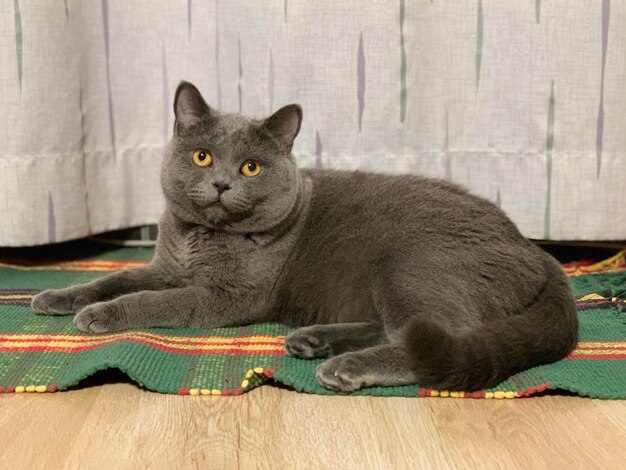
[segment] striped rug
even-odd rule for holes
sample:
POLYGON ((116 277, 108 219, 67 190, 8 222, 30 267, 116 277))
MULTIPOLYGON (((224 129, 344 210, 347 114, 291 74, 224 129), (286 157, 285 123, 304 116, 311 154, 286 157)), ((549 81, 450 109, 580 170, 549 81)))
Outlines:
MULTIPOLYGON (((125 248, 110 251, 93 258, 65 261, 0 258, 0 393, 49 392, 68 389, 97 371, 112 368, 120 369, 139 385, 156 392, 190 395, 240 395, 270 380, 275 380, 300 391, 329 395, 336 394, 321 387, 315 379, 315 367, 322 361, 294 359, 285 354, 284 338, 290 329, 277 323, 211 330, 187 329, 148 329, 101 335, 85 334, 76 330, 70 317, 49 317, 35 315, 29 307, 32 296, 44 289, 85 282, 112 271, 145 265, 152 255, 152 250, 143 248, 125 248)), ((566 391, 585 396, 613 399, 626 398, 626 252, 622 252, 600 263, 582 262, 565 265, 578 305, 581 326, 579 346, 564 360, 517 374, 493 389, 470 393, 461 391, 429 390, 414 386, 368 388, 355 393, 362 395, 473 398, 515 398, 533 395, 549 389, 566 391)))

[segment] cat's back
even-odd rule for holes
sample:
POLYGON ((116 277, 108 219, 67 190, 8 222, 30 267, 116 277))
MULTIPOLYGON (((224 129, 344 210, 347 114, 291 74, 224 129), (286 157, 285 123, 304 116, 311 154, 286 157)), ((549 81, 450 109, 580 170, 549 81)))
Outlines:
POLYGON ((307 226, 328 229, 332 232, 347 230, 351 234, 363 233, 370 237, 405 240, 425 237, 431 242, 449 237, 458 239, 459 234, 470 232, 477 241, 485 237, 490 239, 494 237, 519 241, 524 240, 515 226, 502 211, 490 202, 470 194, 464 188, 442 180, 412 175, 395 175, 327 170, 302 170, 303 175, 308 176, 313 182, 313 191, 307 226))

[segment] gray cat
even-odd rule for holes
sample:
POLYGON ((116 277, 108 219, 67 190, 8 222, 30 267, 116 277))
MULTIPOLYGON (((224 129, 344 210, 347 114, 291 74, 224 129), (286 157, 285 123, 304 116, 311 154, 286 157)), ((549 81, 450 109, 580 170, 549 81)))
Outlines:
POLYGON ((317 368, 317 380, 331 390, 350 391, 373 385, 419 384, 428 388, 471 391, 494 386, 519 370, 558 360, 568 354, 577 343, 577 314, 568 283, 557 262, 523 237, 505 214, 488 201, 471 195, 459 187, 443 181, 415 176, 390 176, 353 172, 298 170, 290 151, 302 123, 301 107, 290 104, 261 122, 236 114, 223 114, 209 107, 193 84, 182 82, 177 89, 174 106, 176 120, 173 138, 166 151, 162 168, 162 185, 167 203, 161 222, 155 257, 148 266, 115 273, 84 285, 42 292, 33 299, 32 309, 49 315, 76 314, 74 322, 81 331, 99 333, 146 327, 224 327, 271 321, 301 327, 286 338, 287 353, 302 358, 330 357, 317 368))

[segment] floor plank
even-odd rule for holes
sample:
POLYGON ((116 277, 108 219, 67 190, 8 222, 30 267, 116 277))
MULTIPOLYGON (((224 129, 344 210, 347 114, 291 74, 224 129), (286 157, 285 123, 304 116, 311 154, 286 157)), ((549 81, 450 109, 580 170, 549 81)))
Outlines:
POLYGON ((514 400, 424 399, 353 397, 329 397, 301 394, 275 387, 265 386, 241 397, 181 397, 148 392, 128 383, 109 383, 56 394, 0 394, 0 428, 3 432, 0 468, 120 468, 291 468, 527 468, 532 465, 542 468, 616 468, 626 462, 626 401, 603 401, 572 397, 549 396, 514 400))

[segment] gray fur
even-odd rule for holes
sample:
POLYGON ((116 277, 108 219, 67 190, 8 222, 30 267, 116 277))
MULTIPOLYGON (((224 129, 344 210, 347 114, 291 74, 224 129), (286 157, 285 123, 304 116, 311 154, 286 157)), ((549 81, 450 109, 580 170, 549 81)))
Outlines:
POLYGON ((327 388, 349 392, 365 386, 419 383, 426 387, 471 390, 492 386, 519 370, 562 358, 577 344, 577 317, 568 284, 556 261, 523 237, 505 214, 492 204, 444 181, 413 176, 390 176, 353 172, 298 170, 290 153, 302 119, 301 108, 292 104, 262 122, 234 114, 222 114, 208 107, 195 87, 183 81, 177 90, 174 107, 176 117, 175 134, 167 149, 162 168, 162 186, 168 203, 160 222, 156 253, 148 267, 119 272, 80 286, 42 292, 33 299, 32 309, 43 314, 75 314, 75 324, 81 331, 99 333, 146 327, 221 327, 273 321, 301 327, 286 338, 287 353, 304 358, 331 356, 316 369, 319 382, 327 388), (206 169, 193 164, 191 156, 198 147, 210 150, 214 164, 206 169), (251 179, 240 173, 241 164, 251 158, 261 163, 262 173, 251 179))

